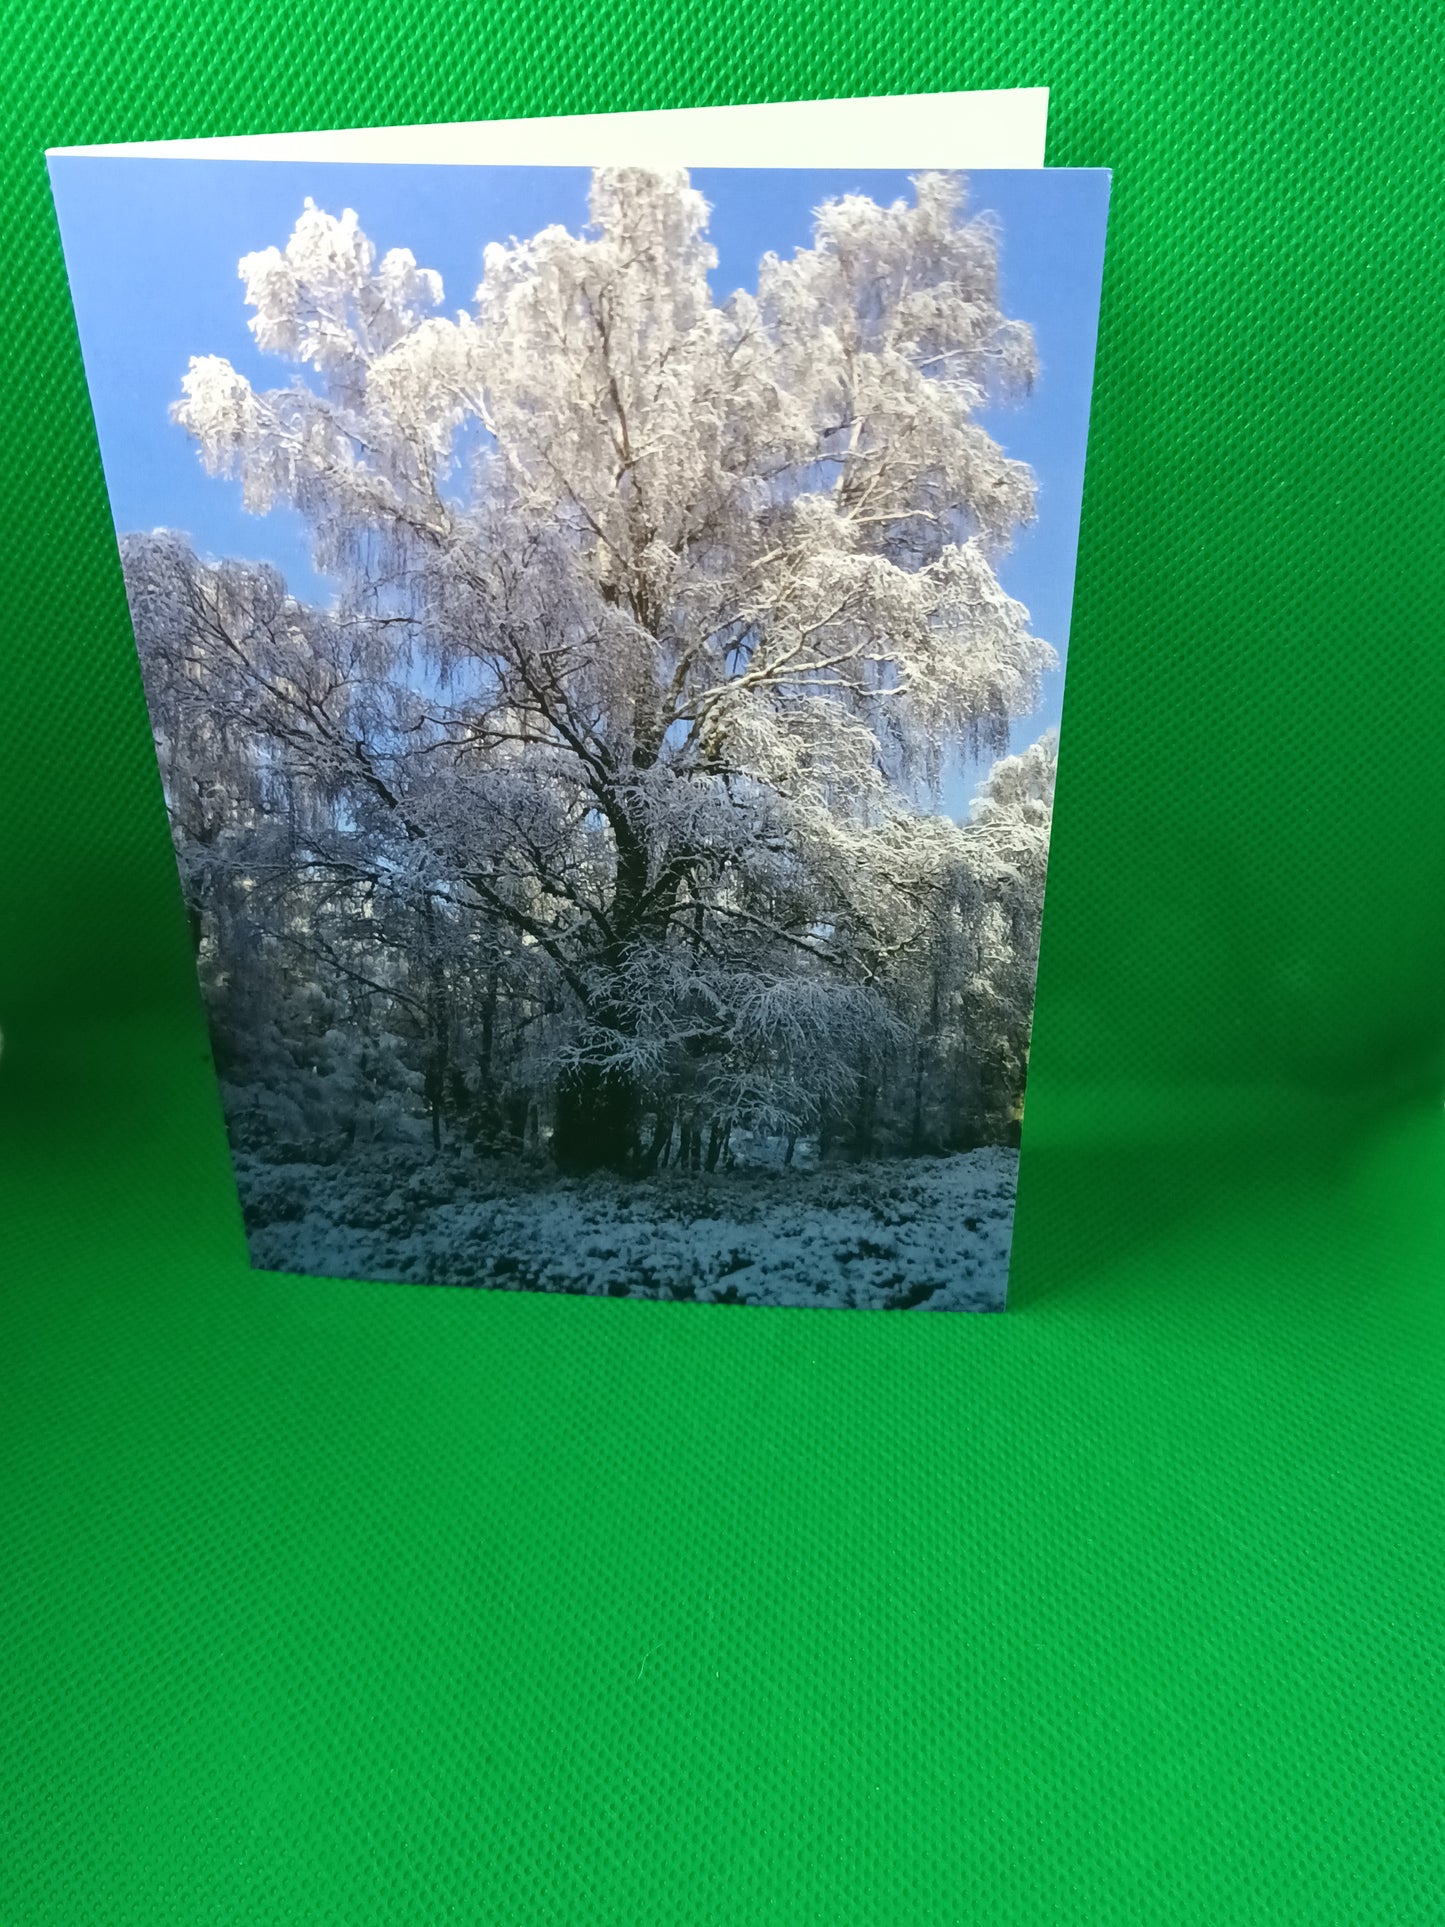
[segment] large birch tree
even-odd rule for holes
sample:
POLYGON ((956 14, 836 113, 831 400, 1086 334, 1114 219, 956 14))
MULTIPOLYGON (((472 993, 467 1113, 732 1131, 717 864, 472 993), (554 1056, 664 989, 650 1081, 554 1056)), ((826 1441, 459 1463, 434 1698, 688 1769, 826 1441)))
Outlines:
POLYGON ((810 247, 760 264, 755 291, 714 298, 706 203, 684 176, 611 169, 593 175, 589 229, 488 246, 473 308, 446 319, 440 278, 400 250, 379 259, 354 216, 307 206, 288 241, 240 262, 255 342, 295 370, 286 384, 261 391, 221 357, 193 358, 174 411, 212 474, 238 478, 249 508, 297 507, 339 592, 332 610, 302 607, 272 569, 198 559, 178 536, 131 539, 127 579, 198 938, 232 1010, 244 976, 294 1055, 358 1026, 397 1042, 373 1100, 427 1106, 439 1139, 444 1116, 526 1100, 513 1121, 567 1169, 716 1162, 733 1129, 874 1148, 879 1105, 904 1117, 903 1149, 948 1141, 950 1105, 996 1116, 1021 1090, 1052 779, 1049 746, 998 766, 971 824, 940 814, 937 795, 952 760, 1005 749, 1011 721, 1033 708, 1051 653, 996 575, 998 557, 1033 511, 1034 481, 978 421, 985 402, 1026 392, 1035 372, 1031 333, 999 309, 997 232, 965 211, 963 184, 934 174, 891 207, 852 195, 821 207, 810 247), (346 1009, 301 1021, 297 984, 346 1009))

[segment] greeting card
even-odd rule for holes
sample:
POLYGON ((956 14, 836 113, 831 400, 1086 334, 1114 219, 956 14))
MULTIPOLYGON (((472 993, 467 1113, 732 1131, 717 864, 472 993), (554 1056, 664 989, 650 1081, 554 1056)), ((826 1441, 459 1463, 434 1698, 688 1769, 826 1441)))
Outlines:
POLYGON ((259 1267, 375 1279, 780 1306, 999 1309, 1005 1300, 1104 243, 1108 175, 1028 166, 838 164, 822 129, 806 165, 756 165, 769 137, 755 124, 717 165, 718 128, 693 127, 697 160, 622 152, 592 128, 594 163, 329 157, 325 150, 84 150, 51 156, 53 186, 252 1260, 259 1267))

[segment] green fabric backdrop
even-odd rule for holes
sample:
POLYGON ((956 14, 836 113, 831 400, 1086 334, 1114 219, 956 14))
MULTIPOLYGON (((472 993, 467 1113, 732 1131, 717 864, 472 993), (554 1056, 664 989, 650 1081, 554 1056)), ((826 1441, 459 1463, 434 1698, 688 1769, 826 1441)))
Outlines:
POLYGON ((1445 806, 1440 195, 1444 12, 1360 1, 823 3, 528 5, 6 0, 3 74, 0 852, 0 1266, 0 1921, 7 1927, 307 1923, 1162 1923, 1438 1923, 1445 1918, 1445 1625, 1441 1565, 1445 1420, 1445 806), (1011 1312, 994 1320, 767 1313, 354 1285, 247 1272, 41 155, 48 143, 1040 82, 1053 86, 1049 160, 1117 170, 1011 1312))

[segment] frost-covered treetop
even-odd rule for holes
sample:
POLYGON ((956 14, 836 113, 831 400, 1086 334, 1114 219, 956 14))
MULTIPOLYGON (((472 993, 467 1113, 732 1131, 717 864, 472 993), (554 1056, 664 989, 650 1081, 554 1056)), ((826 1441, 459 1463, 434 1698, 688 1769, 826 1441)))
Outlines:
POLYGON ((347 210, 338 221, 317 208, 310 198, 284 251, 272 247, 244 256, 238 266, 249 306, 256 310, 249 326, 261 350, 305 363, 333 379, 368 363, 411 331, 444 298, 441 278, 435 271, 419 269, 410 250, 391 250, 376 270, 374 246, 360 229, 355 211, 347 210))

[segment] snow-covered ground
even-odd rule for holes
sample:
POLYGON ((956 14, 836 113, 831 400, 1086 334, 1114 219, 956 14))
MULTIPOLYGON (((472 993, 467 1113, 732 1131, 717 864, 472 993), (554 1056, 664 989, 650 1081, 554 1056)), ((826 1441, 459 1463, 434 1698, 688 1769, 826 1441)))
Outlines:
POLYGON ((529 1183, 525 1168, 456 1157, 432 1161, 408 1152, 382 1153, 335 1166, 237 1161, 253 1262, 261 1268, 382 1280, 796 1307, 997 1311, 1004 1303, 1018 1153, 988 1147, 967 1154, 786 1172, 736 1171, 705 1177, 669 1174, 639 1184, 608 1177, 529 1183))

